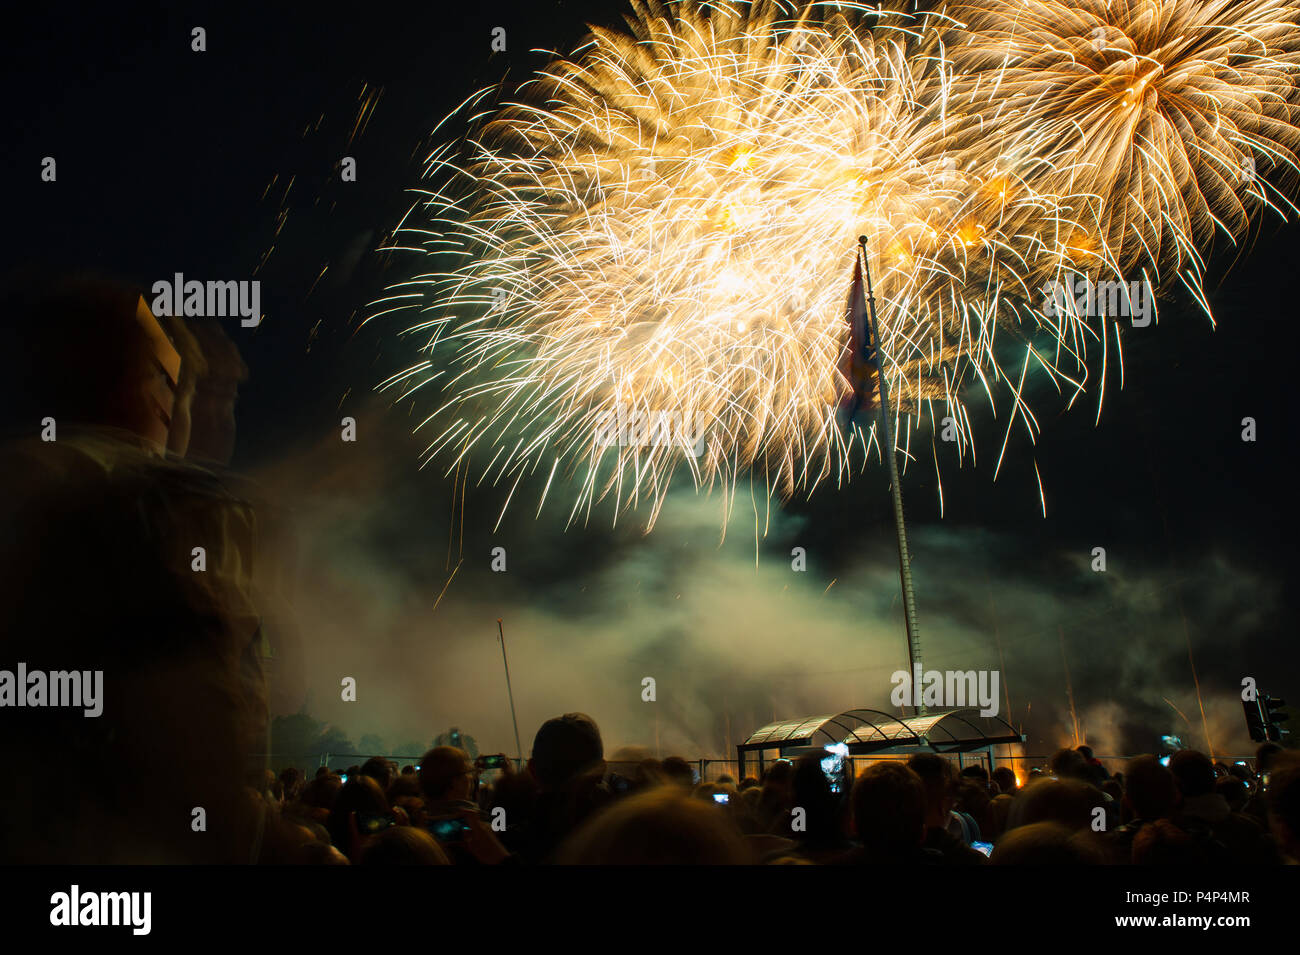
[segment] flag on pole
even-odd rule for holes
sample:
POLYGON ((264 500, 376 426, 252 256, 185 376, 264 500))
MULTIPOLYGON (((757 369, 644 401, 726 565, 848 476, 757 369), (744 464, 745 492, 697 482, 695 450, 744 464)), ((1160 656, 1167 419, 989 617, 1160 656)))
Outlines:
POLYGON ((856 415, 873 411, 876 407, 879 361, 868 312, 860 257, 855 257, 854 277, 847 304, 846 319, 848 326, 848 342, 837 365, 838 370, 845 380, 848 390, 839 402, 838 411, 845 424, 852 422, 856 415))

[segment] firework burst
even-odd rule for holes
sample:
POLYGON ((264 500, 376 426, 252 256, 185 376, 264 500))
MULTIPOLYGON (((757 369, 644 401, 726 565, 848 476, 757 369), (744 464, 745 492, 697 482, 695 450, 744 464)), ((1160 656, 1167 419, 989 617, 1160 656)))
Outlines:
MULTIPOLYGON (((1127 166, 1104 162, 1123 151, 1113 136, 1081 151, 1060 103, 1034 86, 1031 71, 1047 68, 1041 47, 1072 52, 1074 43, 1049 43, 1045 21, 1018 27, 1019 4, 983 4, 922 17, 843 4, 828 12, 776 3, 634 3, 626 31, 597 29, 577 54, 557 58, 511 101, 486 107, 490 90, 464 104, 473 132, 433 153, 421 199, 400 231, 398 246, 426 256, 431 268, 392 289, 373 316, 404 314, 425 358, 382 384, 405 398, 431 394, 426 460, 480 469, 480 478, 515 488, 528 473, 545 475, 543 502, 557 482, 577 487, 570 519, 612 495, 616 513, 646 503, 651 526, 676 473, 729 493, 746 469, 786 497, 848 476, 874 444, 874 430, 837 423, 847 275, 857 234, 867 234, 876 278, 885 366, 897 404, 899 441, 906 451, 917 425, 950 418, 959 454, 975 453, 967 395, 982 397, 1007 421, 1038 429, 1024 396, 1027 373, 1036 368, 1072 401, 1088 381, 1087 344, 1110 336, 1106 323, 1070 312, 1043 314, 1038 285, 1101 265, 1115 272, 1139 262, 1188 261, 1210 210, 1241 208, 1249 196, 1278 205, 1266 186, 1214 192, 1208 155, 1159 161, 1149 132, 1131 132, 1127 166), (1136 208, 1155 220, 1140 258, 1121 221, 1136 208), (626 419, 652 424, 638 441, 617 440, 626 419), (669 423, 687 424, 685 442, 669 423)), ((1273 95, 1257 90, 1253 105, 1215 89, 1232 103, 1236 133, 1215 132, 1216 162, 1265 152, 1276 160, 1294 128, 1273 95)), ((1203 57, 1216 50, 1245 87, 1278 79, 1267 67, 1245 65, 1261 38, 1197 45, 1203 57)), ((1142 103, 1205 73, 1189 68, 1152 77, 1133 100, 1142 103)), ((1206 108, 1164 122, 1207 140, 1206 108)), ((1070 98, 1071 109, 1088 114, 1090 100, 1070 98)))
POLYGON ((1300 6, 1277 0, 977 0, 955 4, 949 12, 962 23, 951 48, 960 99, 979 115, 987 134, 997 139, 1034 131, 1040 163, 1030 177, 1039 189, 1059 195, 1086 195, 1086 201, 1072 210, 1083 236, 1091 237, 1092 270, 1126 275, 1140 269, 1159 287, 1176 275, 1209 313, 1201 288, 1205 253, 1217 233, 1233 243, 1247 236, 1253 209, 1296 212, 1285 187, 1293 186, 1298 143, 1295 73, 1300 42, 1300 6))

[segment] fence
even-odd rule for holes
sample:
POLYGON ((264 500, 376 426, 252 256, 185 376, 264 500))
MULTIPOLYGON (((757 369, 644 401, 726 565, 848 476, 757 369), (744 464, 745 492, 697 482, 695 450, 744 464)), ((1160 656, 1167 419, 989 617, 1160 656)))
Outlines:
MULTIPOLYGON (((331 754, 306 757, 271 754, 254 757, 257 761, 277 771, 291 765, 304 767, 304 759, 317 760, 317 766, 326 766, 335 771, 361 765, 374 756, 351 753, 331 754)), ((689 761, 698 782, 716 782, 724 775, 738 782, 738 761, 734 759, 700 757, 689 761)), ((1027 782, 1031 768, 1047 768, 1051 754, 1034 756, 1017 755, 996 757, 995 766, 1010 766, 1021 784, 1027 782)), ((870 756, 848 756, 854 778, 873 763, 881 761, 906 761, 910 754, 882 754, 870 756)), ((983 752, 961 754, 945 754, 957 769, 979 765, 990 771, 988 754, 983 752)), ((607 771, 627 777, 634 775, 640 763, 633 761, 607 761, 607 771)), ((1135 756, 1102 756, 1097 757, 1110 772, 1125 771, 1127 765, 1135 756)), ((380 757, 396 763, 401 767, 419 765, 422 756, 398 755, 384 755, 380 757)), ((1217 761, 1229 764, 1241 762, 1253 767, 1253 756, 1233 756, 1217 755, 1217 761)), ((757 774, 757 762, 751 758, 747 763, 747 774, 757 774)), ((510 761, 518 772, 522 770, 523 763, 513 756, 510 761)))

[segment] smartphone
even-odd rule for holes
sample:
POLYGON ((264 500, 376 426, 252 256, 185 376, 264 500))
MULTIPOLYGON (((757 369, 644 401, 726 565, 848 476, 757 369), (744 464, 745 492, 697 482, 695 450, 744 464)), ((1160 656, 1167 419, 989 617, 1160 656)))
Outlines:
POLYGON ((357 812, 357 824, 358 832, 363 836, 376 834, 396 824, 395 817, 390 813, 369 813, 357 812))
POLYGON ((439 843, 452 843, 461 841, 469 830, 469 826, 461 819, 453 817, 430 820, 427 825, 430 832, 439 843))
POLYGON ((340 778, 342 783, 346 784, 349 778, 347 774, 340 774, 340 778))
POLYGON ((993 844, 986 842, 974 841, 970 844, 972 848, 986 856, 986 857, 990 855, 993 848, 993 844))
POLYGON ((478 761, 479 768, 484 770, 503 769, 507 767, 507 757, 503 754, 497 754, 495 755, 480 757, 478 761))
POLYGON ((1161 766, 1168 767, 1170 760, 1170 756, 1166 755, 1159 759, 1159 763, 1161 766))
POLYGON ((729 803, 730 794, 726 793, 715 793, 713 796, 713 800, 718 804, 725 805, 729 803))

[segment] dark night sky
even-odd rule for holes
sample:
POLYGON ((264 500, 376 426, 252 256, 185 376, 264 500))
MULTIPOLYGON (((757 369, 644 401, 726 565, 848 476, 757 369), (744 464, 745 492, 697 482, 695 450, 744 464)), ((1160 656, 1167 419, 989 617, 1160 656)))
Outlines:
MULTIPOLYGON (((251 371, 240 399, 236 468, 257 473, 335 434, 340 413, 393 368, 379 333, 355 332, 358 317, 399 267, 371 252, 406 210, 429 129, 467 95, 507 75, 516 82, 544 61, 532 48, 570 47, 583 37, 585 20, 617 21, 617 3, 365 4, 343 16, 324 6, 234 12, 224 5, 52 8, 10 21, 3 40, 9 94, 2 176, 6 266, 30 260, 106 271, 148 283, 177 271, 199 278, 251 277, 271 243, 276 247, 260 272, 266 321, 257 330, 229 329, 251 371), (384 90, 365 132, 346 149, 364 83, 384 90), (347 153, 358 159, 358 183, 333 182, 333 163, 347 153), (505 27, 510 53, 490 53, 490 30, 505 27), (206 27, 208 53, 190 52, 190 28, 206 27), (40 160, 57 158, 58 183, 40 182, 40 160), (328 276, 308 293, 325 263, 328 276)), ((1299 692, 1293 577, 1297 506, 1293 477, 1292 386, 1298 334, 1291 294, 1297 259, 1297 227, 1267 222, 1253 248, 1231 271, 1217 258, 1207 283, 1219 328, 1176 299, 1162 303, 1160 325, 1128 330, 1125 390, 1110 387, 1099 427, 1092 402, 1059 417, 1049 400, 1037 406, 1043 434, 1035 454, 1046 489, 1048 517, 1043 519, 1026 442, 1015 438, 1000 480, 991 479, 1001 430, 985 428, 978 468, 946 472, 942 521, 928 463, 903 482, 913 529, 922 622, 941 598, 944 618, 988 629, 981 594, 1008 592, 1001 621, 1013 691, 1039 681, 1058 655, 1056 630, 1019 621, 1013 591, 1060 595, 1060 622, 1073 636, 1075 695, 1159 715, 1163 704, 1129 699, 1109 662, 1140 626, 1128 612, 1092 621, 1087 614, 1124 601, 1122 584, 1100 587, 1072 563, 1103 543, 1117 578, 1184 582, 1181 589, 1203 682, 1226 698, 1242 675, 1256 674, 1281 696, 1299 692), (939 566, 969 574, 973 586, 949 590, 936 579, 939 566), (1240 420, 1250 414, 1260 423, 1257 443, 1240 441, 1240 420), (1257 615, 1243 613, 1256 592, 1275 595, 1257 615)), ((499 540, 521 547, 509 597, 485 592, 493 582, 465 575, 452 594, 493 622, 503 601, 544 603, 557 616, 588 614, 579 595, 601 566, 632 555, 653 564, 659 550, 703 538, 666 529, 654 546, 631 532, 590 529, 562 533, 521 507, 492 535, 499 498, 485 491, 470 498, 466 551, 479 554, 499 540)), ((794 503, 761 550, 780 564, 795 543, 808 548, 820 587, 834 577, 843 590, 865 562, 889 571, 892 524, 879 470, 851 487, 794 503)), ((358 535, 373 550, 399 555, 411 590, 436 595, 445 579, 446 528, 429 549, 412 522, 385 514, 358 535)), ((400 487, 358 485, 380 497, 428 503, 430 514, 447 510, 448 487, 433 474, 414 475, 416 445, 394 440, 383 475, 400 487)), ((1168 600, 1159 605, 1162 666, 1186 667, 1185 644, 1168 600)), ((729 738, 771 717, 758 679, 734 684, 745 705, 729 738)), ((1120 721, 1119 745, 1149 748, 1166 726, 1120 721)), ((690 647, 660 635, 637 646, 653 662, 657 647, 683 667, 693 659, 690 647)), ((380 715, 348 725, 351 732, 408 732, 398 718, 380 715)), ((718 727, 696 727, 680 737, 715 751, 724 743, 718 727)), ((1040 751, 1059 735, 1047 716, 1029 727, 1040 751)), ((834 652, 812 646, 808 671, 834 669, 834 652)), ((610 717, 628 742, 642 742, 621 717, 610 717)), ((1186 674, 1178 670, 1166 679, 1185 690, 1186 674)), ((720 550, 697 556, 707 570, 720 550)), ((1241 717, 1224 709, 1222 726, 1241 717)))

